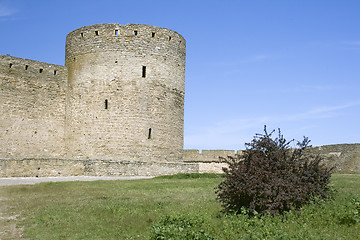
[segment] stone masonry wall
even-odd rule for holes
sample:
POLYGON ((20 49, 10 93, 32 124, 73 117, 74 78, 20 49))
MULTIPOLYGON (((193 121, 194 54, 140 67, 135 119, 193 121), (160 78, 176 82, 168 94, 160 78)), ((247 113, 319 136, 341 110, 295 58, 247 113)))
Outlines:
POLYGON ((196 149, 184 149, 183 154, 183 160, 186 162, 217 162, 219 161, 219 157, 223 157, 225 158, 228 156, 235 156, 235 154, 237 154, 241 153, 241 150, 236 151, 234 150, 204 150, 200 151, 196 149))
POLYGON ((360 173, 360 144, 337 144, 335 145, 326 145, 317 147, 313 147, 310 152, 313 154, 320 154, 324 158, 324 162, 330 166, 334 166, 337 172, 346 173, 360 173))
POLYGON ((62 66, 8 56, 0 55, 0 158, 10 158, 15 159, 27 157, 28 158, 37 157, 41 158, 46 157, 58 157, 64 155, 64 135, 65 101, 65 91, 67 76, 67 72, 66 67, 62 66))
MULTIPOLYGON (((360 173, 360 144, 338 144, 334 145, 326 145, 317 147, 313 147, 309 149, 309 153, 317 155, 318 153, 324 159, 323 162, 330 167, 335 167, 335 172, 344 173, 360 173)), ((219 161, 219 156, 224 157, 230 156, 241 155, 243 150, 233 151, 235 150, 204 150, 200 151, 195 149, 185 149, 183 153, 183 158, 184 162, 194 162, 199 164, 199 172, 217 173, 221 173, 223 168, 227 165, 219 161)))
MULTIPOLYGON (((69 159, 28 158, 13 160, 15 159, 0 159, 0 177, 26 177, 65 176, 79 176, 83 175, 94 176, 118 176, 123 175, 127 176, 136 175, 151 176, 175 174, 176 173, 193 173, 197 172, 204 173, 222 173, 222 168, 227 165, 219 161, 218 156, 226 157, 227 156, 235 156, 235 154, 241 154, 241 150, 236 152, 232 150, 203 150, 200 154, 200 150, 184 150, 184 162, 160 162, 154 161, 150 162, 118 160, 86 159, 79 160, 69 159)), ((336 145, 329 145, 318 147, 313 147, 309 152, 313 154, 320 154, 324 159, 326 164, 336 167, 336 172, 343 173, 360 173, 360 144, 340 144, 336 145)))
POLYGON ((204 150, 200 151, 196 149, 184 149, 183 154, 183 162, 187 162, 198 163, 199 173, 223 173, 222 168, 227 167, 227 164, 220 162, 219 157, 235 156, 237 154, 241 154, 241 150, 236 151, 232 150, 204 150))
POLYGON ((199 172, 199 166, 195 163, 160 162, 121 161, 109 160, 91 160, 87 159, 83 160, 53 159, 24 159, 18 160, 0 159, 0 177, 32 177, 81 176, 148 176, 169 175, 179 173, 195 173, 199 172))

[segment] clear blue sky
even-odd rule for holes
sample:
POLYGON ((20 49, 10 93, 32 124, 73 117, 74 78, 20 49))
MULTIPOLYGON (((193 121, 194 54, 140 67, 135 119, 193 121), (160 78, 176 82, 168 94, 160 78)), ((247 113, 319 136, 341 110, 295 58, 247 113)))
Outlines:
POLYGON ((230 1, 198 0, 166 1, 108 0, 0 0, 0 54, 9 54, 13 56, 64 65, 65 36, 71 31, 80 27, 100 23, 137 23, 148 24, 172 29, 183 35, 187 41, 185 116, 185 148, 210 149, 244 149, 244 143, 250 141, 255 133, 261 133, 265 124, 271 129, 280 128, 286 138, 301 140, 304 135, 311 139, 313 145, 348 143, 358 143, 360 136, 360 0, 246 0, 230 1))

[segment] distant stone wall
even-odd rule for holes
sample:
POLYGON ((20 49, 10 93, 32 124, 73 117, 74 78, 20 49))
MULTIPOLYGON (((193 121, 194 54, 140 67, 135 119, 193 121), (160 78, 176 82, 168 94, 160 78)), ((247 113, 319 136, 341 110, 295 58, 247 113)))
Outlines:
POLYGON ((0 158, 21 158, 28 157, 32 158, 57 157, 64 155, 65 93, 67 74, 67 69, 63 66, 51 64, 8 56, 0 55, 0 158))
MULTIPOLYGON (((323 159, 324 164, 335 168, 335 172, 344 173, 360 173, 360 144, 338 144, 334 145, 328 145, 317 147, 313 147, 309 149, 309 154, 319 154, 323 159)), ((224 157, 231 156, 235 157, 237 155, 242 153, 242 150, 204 150, 200 151, 195 149, 185 149, 183 153, 183 158, 184 162, 193 162, 199 164, 199 172, 210 173, 221 173, 223 168, 227 165, 219 160, 219 156, 224 157)))
POLYGON ((185 162, 194 163, 198 163, 199 173, 223 173, 222 169, 223 167, 227 167, 227 163, 220 162, 219 157, 220 156, 225 158, 228 156, 234 156, 237 154, 241 154, 241 150, 236 151, 232 150, 204 150, 200 151, 196 149, 185 149, 183 152, 183 161, 185 162))
POLYGON ((204 150, 200 151, 196 149, 184 149, 183 154, 183 158, 184 162, 219 162, 219 156, 224 157, 231 156, 235 156, 235 154, 237 154, 241 153, 241 150, 236 151, 234 150, 204 150))
POLYGON ((309 151, 314 154, 320 154, 324 159, 324 163, 330 166, 334 166, 336 171, 342 173, 360 173, 360 144, 337 144, 335 145, 327 145, 316 147, 314 147, 309 151))
POLYGON ((159 162, 122 161, 104 160, 77 160, 55 159, 24 159, 18 160, 0 159, 0 177, 33 177, 66 176, 148 176, 169 175, 179 173, 195 173, 199 172, 199 167, 197 163, 159 162))

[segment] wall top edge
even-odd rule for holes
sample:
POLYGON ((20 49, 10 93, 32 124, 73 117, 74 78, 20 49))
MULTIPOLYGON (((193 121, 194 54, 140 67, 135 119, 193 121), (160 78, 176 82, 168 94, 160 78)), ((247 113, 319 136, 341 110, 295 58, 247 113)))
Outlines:
POLYGON ((42 65, 53 66, 61 69, 61 68, 65 69, 66 67, 62 65, 53 64, 29 59, 16 57, 9 55, 4 55, 0 54, 0 63, 5 62, 13 61, 25 63, 23 64, 33 64, 42 65))

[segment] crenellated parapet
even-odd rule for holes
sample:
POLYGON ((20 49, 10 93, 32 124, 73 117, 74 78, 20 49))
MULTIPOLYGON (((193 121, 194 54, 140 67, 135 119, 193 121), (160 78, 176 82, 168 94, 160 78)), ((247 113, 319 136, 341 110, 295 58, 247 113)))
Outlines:
POLYGON ((0 55, 0 75, 6 75, 13 76, 17 78, 22 77, 30 79, 44 79, 61 81, 65 81, 67 78, 67 70, 64 66, 46 63, 27 59, 19 58, 7 55, 0 55))
POLYGON ((170 57, 174 56, 182 58, 185 58, 186 52, 186 41, 181 35, 174 31, 164 28, 142 24, 132 24, 122 25, 114 23, 108 24, 99 24, 83 27, 75 30, 69 33, 66 40, 66 60, 68 61, 76 55, 93 52, 116 51, 123 51, 130 55, 145 56, 149 54, 162 56, 167 55, 170 57))

